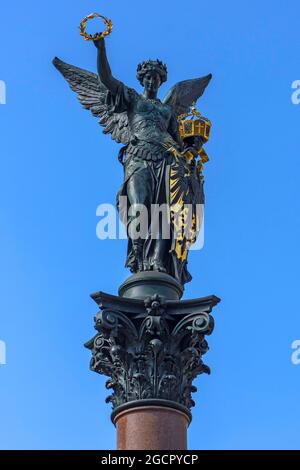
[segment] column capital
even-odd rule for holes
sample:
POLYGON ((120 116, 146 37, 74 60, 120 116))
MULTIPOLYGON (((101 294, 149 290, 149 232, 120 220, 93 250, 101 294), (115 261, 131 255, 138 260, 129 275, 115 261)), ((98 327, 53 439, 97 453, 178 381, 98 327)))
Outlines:
POLYGON ((197 390, 192 381, 201 373, 210 373, 210 368, 203 363, 202 358, 209 348, 205 337, 213 332, 214 322, 211 312, 213 308, 221 300, 214 296, 185 301, 170 301, 157 294, 140 300, 118 297, 100 292, 91 296, 101 309, 95 316, 95 327, 97 334, 84 345, 93 352, 90 364, 91 370, 109 377, 106 386, 111 392, 106 401, 113 406, 113 421, 118 413, 130 408, 140 406, 167 406, 184 412, 191 418, 190 410, 195 404, 192 395, 197 390))

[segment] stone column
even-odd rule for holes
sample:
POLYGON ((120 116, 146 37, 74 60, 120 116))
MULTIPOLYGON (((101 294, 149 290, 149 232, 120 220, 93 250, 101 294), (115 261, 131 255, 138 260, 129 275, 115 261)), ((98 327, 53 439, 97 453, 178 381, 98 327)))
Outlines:
POLYGON ((112 392, 106 401, 112 404, 112 420, 117 429, 118 450, 185 450, 187 446, 187 430, 192 418, 191 408, 196 405, 191 395, 197 391, 192 381, 200 374, 210 373, 210 369, 202 362, 202 357, 208 350, 208 344, 205 337, 213 332, 214 321, 211 315, 212 308, 221 300, 214 296, 181 301, 182 287, 172 278, 166 274, 147 272, 133 276, 121 286, 118 297, 99 292, 91 296, 100 307, 95 319, 95 327, 98 333, 85 346, 92 351, 91 370, 109 377, 106 387, 112 392))
POLYGON ((139 406, 125 410, 116 414, 115 422, 117 429, 117 444, 118 450, 187 450, 187 430, 190 423, 190 418, 184 411, 178 410, 169 406, 161 406, 149 405, 147 406, 139 406))

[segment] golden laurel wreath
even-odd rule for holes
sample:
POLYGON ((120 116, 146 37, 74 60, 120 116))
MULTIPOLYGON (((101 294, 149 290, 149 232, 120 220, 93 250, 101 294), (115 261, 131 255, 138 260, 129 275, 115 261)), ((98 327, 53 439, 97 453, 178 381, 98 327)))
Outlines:
POLYGON ((93 41, 102 39, 111 34, 113 27, 112 21, 109 19, 103 16, 98 13, 92 13, 84 18, 80 24, 80 35, 83 36, 86 41, 93 41), (88 21, 97 17, 102 19, 107 27, 107 28, 104 32, 93 34, 95 35, 89 34, 86 31, 86 24, 88 21))

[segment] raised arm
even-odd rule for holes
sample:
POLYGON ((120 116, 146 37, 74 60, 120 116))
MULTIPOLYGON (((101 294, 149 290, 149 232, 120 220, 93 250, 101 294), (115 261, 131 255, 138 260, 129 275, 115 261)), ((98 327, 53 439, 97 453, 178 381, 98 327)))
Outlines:
POLYGON ((104 38, 93 42, 98 50, 98 56, 97 61, 98 73, 101 81, 113 95, 116 95, 120 84, 118 80, 114 78, 111 72, 110 66, 108 62, 105 43, 104 38))

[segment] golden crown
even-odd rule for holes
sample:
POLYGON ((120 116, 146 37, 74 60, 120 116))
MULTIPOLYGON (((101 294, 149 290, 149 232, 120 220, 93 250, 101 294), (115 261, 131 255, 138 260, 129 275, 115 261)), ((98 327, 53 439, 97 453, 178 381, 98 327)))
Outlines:
POLYGON ((209 141, 212 124, 210 120, 202 116, 200 112, 196 108, 194 102, 190 112, 180 115, 178 118, 180 135, 183 140, 192 137, 201 136, 205 143, 209 141))
MULTIPOLYGON (((208 162, 209 158, 203 147, 203 144, 207 143, 210 137, 210 135, 212 124, 210 120, 202 116, 200 112, 196 108, 194 102, 192 106, 190 112, 183 114, 178 117, 179 129, 180 135, 182 139, 187 141, 195 137, 201 137, 202 141, 199 148, 198 153, 200 157, 197 166, 201 175, 202 173, 204 164, 208 162)), ((194 159, 194 154, 191 152, 187 152, 185 155, 188 160, 194 159)))

